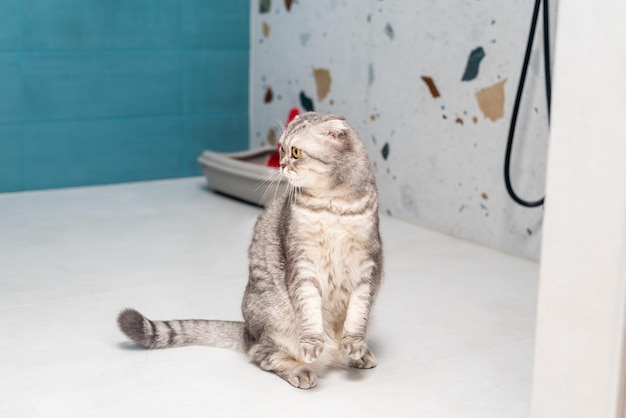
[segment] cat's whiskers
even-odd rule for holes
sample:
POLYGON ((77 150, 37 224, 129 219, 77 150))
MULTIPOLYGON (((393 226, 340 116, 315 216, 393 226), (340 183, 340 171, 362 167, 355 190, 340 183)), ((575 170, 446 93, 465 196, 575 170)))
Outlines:
POLYGON ((301 193, 301 186, 300 181, 298 177, 294 176, 295 177, 290 178, 288 193, 289 193, 288 197, 289 201, 292 205, 297 203, 297 198, 299 193, 301 193))
POLYGON ((287 198, 290 204, 293 204, 293 200, 294 186, 291 181, 288 184, 288 189, 287 194, 288 192, 287 198))
POLYGON ((282 175, 281 175, 279 170, 273 170, 273 171, 265 175, 265 179, 257 188, 257 189, 265 184, 269 181, 270 182, 267 186, 265 190, 261 199, 261 202, 265 202, 265 201, 272 189, 274 189, 274 198, 275 200, 279 186, 282 175))
POLYGON ((277 174, 274 181, 274 200, 276 200, 279 188, 280 188, 280 183, 283 177, 283 172, 282 174, 281 170, 277 170, 277 174))
POLYGON ((301 193, 301 183, 299 178, 297 178, 296 181, 296 185, 294 195, 294 203, 296 203, 298 195, 301 193))
POLYGON ((279 170, 273 170, 269 172, 267 172, 261 176, 257 177, 256 179, 259 183, 257 187, 254 190, 255 193, 259 188, 263 186, 268 182, 272 182, 275 180, 276 174, 279 170))
POLYGON ((279 131, 278 137, 280 137, 284 131, 285 130, 285 126, 281 120, 280 119, 276 119, 274 120, 274 124, 275 128, 279 131))

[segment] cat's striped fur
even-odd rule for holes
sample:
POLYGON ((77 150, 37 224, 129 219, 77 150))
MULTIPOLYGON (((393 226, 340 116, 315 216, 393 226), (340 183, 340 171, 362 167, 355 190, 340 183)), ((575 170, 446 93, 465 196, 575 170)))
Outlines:
POLYGON ((331 368, 346 367, 372 368, 376 366, 376 359, 367 346, 366 337, 370 312, 380 284, 382 271, 382 249, 379 231, 377 189, 366 150, 356 131, 341 117, 310 112, 297 117, 281 134, 281 173, 288 178, 291 186, 286 194, 272 203, 257 221, 249 251, 249 279, 242 302, 243 322, 200 320, 178 321, 150 321, 134 310, 124 310, 117 319, 123 332, 145 348, 159 348, 197 344, 237 349, 246 352, 262 369, 274 372, 294 386, 304 388, 315 387, 318 375, 331 368))

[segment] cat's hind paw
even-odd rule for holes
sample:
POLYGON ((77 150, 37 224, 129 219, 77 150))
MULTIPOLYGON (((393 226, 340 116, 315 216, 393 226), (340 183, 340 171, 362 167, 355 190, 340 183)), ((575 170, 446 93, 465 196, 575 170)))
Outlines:
POLYGON ((286 381, 296 388, 305 389, 309 389, 315 387, 317 383, 317 376, 315 372, 307 367, 301 367, 294 372, 284 377, 286 381))

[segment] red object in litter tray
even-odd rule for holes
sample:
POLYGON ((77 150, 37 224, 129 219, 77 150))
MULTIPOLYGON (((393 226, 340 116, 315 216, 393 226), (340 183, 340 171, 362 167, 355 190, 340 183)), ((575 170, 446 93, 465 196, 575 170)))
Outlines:
MULTIPOLYGON (((280 154, 279 152, 280 144, 277 144, 277 150, 272 154, 268 160, 267 165, 269 167, 280 168, 280 154)), ((288 126, 291 121, 296 118, 299 114, 299 110, 296 108, 292 108, 289 113, 286 126, 288 126)))
POLYGON ((267 166, 269 167, 278 168, 280 167, 280 154, 279 149, 280 145, 278 145, 278 148, 272 153, 267 162, 267 166))
POLYGON ((299 114, 299 112, 298 108, 292 108, 290 111, 287 121, 287 125, 285 126, 288 126, 291 121, 296 118, 299 114))

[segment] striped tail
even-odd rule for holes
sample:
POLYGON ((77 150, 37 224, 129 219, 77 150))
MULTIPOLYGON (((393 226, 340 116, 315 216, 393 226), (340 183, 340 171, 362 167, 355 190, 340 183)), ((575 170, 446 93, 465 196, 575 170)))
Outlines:
POLYGON ((136 343, 144 348, 153 349, 194 345, 203 345, 236 350, 242 352, 246 351, 244 336, 244 322, 208 320, 188 320, 152 321, 133 309, 125 309, 118 316, 118 324, 123 333, 136 343))

